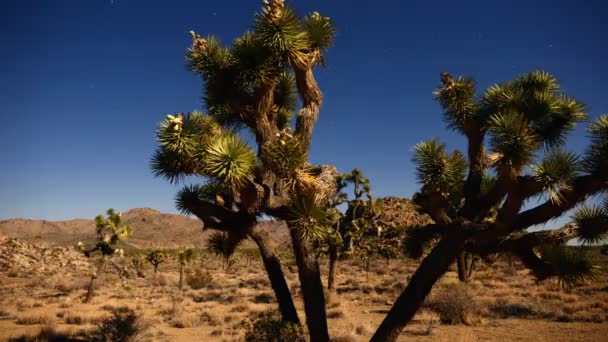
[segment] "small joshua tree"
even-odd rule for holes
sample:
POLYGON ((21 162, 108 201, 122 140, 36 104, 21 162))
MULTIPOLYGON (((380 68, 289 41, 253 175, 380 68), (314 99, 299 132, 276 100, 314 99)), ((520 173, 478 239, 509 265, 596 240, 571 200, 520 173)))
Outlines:
POLYGON ((178 284, 179 290, 182 290, 183 288, 184 273, 184 269, 188 263, 192 260, 193 254, 193 250, 191 249, 187 249, 183 250, 183 249, 178 252, 178 261, 180 265, 180 271, 179 286, 178 284))
POLYGON ((154 270, 154 274, 156 275, 158 270, 158 267, 167 260, 167 256, 165 252, 164 252, 159 249, 153 249, 153 250, 149 252, 146 256, 146 260, 153 266, 154 270))
POLYGON ((570 240, 578 239, 584 242, 599 242, 608 234, 608 204, 584 206, 587 198, 608 192, 608 114, 593 119, 587 129, 591 142, 582 156, 565 150, 566 139, 577 123, 587 119, 585 106, 562 91, 556 78, 548 73, 534 71, 505 83, 489 87, 482 96, 477 96, 473 80, 466 78, 454 78, 447 72, 441 73, 441 85, 436 94, 449 128, 463 135, 468 141, 467 156, 457 151, 447 153, 445 145, 434 139, 419 143, 414 149, 417 177, 422 185, 417 202, 423 206, 434 222, 425 226, 408 230, 407 247, 410 255, 419 257, 428 245, 432 249, 424 259, 374 335, 372 341, 394 341, 416 312, 435 283, 465 251, 483 257, 499 253, 507 253, 519 258, 538 280, 557 279, 564 286, 571 287, 596 278, 597 268, 588 254, 573 251, 564 245, 570 240), (527 229, 549 222, 578 207, 570 223, 559 229, 528 232, 527 229), (535 198, 543 200, 537 205, 525 206, 526 201, 535 198))
POLYGON ((131 257, 131 263, 136 271, 138 277, 142 278, 146 278, 145 277, 144 271, 143 273, 145 262, 146 264, 147 257, 146 255, 138 254, 131 257))
MULTIPOLYGON (((109 259, 115 255, 124 256, 124 250, 116 248, 118 242, 126 240, 132 233, 131 227, 127 225, 120 225, 122 215, 111 208, 106 211, 106 217, 99 215, 95 217, 96 231, 96 242, 95 246, 87 249, 82 242, 78 243, 77 247, 87 258, 95 258, 98 264, 97 270, 92 273, 85 300, 84 302, 87 303, 92 299, 94 293, 95 281, 101 274, 105 268, 107 262, 114 262, 109 259)), ((113 265, 118 270, 124 285, 123 270, 124 268, 117 265, 113 265)))

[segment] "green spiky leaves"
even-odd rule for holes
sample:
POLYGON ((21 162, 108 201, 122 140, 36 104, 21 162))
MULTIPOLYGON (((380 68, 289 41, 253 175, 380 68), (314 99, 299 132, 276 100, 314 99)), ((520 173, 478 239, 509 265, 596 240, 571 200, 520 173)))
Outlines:
POLYGON ((214 178, 219 180, 233 189, 238 189, 245 184, 247 180, 252 174, 257 165, 255 152, 242 140, 238 137, 234 135, 225 135, 210 143, 205 151, 204 164, 204 173, 214 178))
POLYGON ((475 101, 475 83, 472 79, 459 77, 455 82, 449 73, 445 72, 442 75, 443 86, 434 92, 437 97, 436 99, 440 104, 444 110, 444 119, 450 129, 465 134, 470 127, 477 114, 477 104, 475 101))
POLYGON ((578 237, 582 242, 591 244, 600 243, 608 237, 608 198, 602 207, 595 205, 586 205, 579 208, 571 218, 577 224, 577 233, 578 237))
POLYGON ((290 220, 290 225, 293 229, 297 229, 302 239, 306 241, 322 240, 330 233, 332 221, 331 218, 331 212, 329 211, 317 202, 314 197, 302 195, 294 199, 291 211, 292 220, 290 220))
POLYGON ((127 225, 120 225, 121 221, 121 214, 111 208, 106 211, 106 218, 102 215, 97 215, 94 220, 96 225, 96 235, 97 241, 95 247, 87 250, 81 242, 79 242, 77 247, 85 256, 90 257, 96 252, 100 252, 104 257, 116 253, 120 253, 122 256, 123 250, 121 249, 117 249, 116 244, 121 241, 125 241, 132 233, 132 228, 127 225))
POLYGON ((225 232, 213 232, 208 238, 206 245, 207 251, 216 256, 216 257, 220 257, 225 260, 229 260, 242 240, 242 236, 239 236, 225 232))
POLYGON ((423 184, 427 191, 436 192, 446 197, 451 194, 461 191, 463 181, 467 168, 467 164, 462 154, 456 151, 448 155, 445 150, 445 144, 441 143, 436 139, 431 139, 417 144, 414 148, 414 155, 412 160, 416 165, 417 177, 419 182, 423 184))
POLYGON ((184 117, 181 113, 175 116, 171 115, 167 115, 166 119, 162 121, 156 135, 159 143, 159 147, 152 156, 150 164, 153 174, 157 177, 161 177, 173 182, 179 182, 184 176, 202 172, 203 158, 205 154, 205 150, 211 141, 221 134, 221 128, 214 119, 199 112, 194 112, 184 117))
POLYGON ((547 195, 549 199, 555 203, 560 203, 562 199, 562 191, 568 191, 572 188, 566 183, 578 174, 579 163, 578 158, 575 154, 559 150, 551 150, 540 163, 530 166, 536 181, 542 185, 544 191, 547 195))
POLYGON ((190 34, 193 39, 193 46, 186 51, 186 59, 191 70, 200 74, 204 79, 208 79, 216 77, 226 68, 230 61, 229 51, 221 46, 221 42, 218 38, 211 36, 204 38, 191 31, 190 34))
POLYGON ((180 250, 178 253, 178 261, 181 265, 185 265, 190 262, 194 254, 192 249, 186 249, 184 250, 180 250))
POLYGON ((262 13, 257 15, 254 24, 254 34, 264 45, 281 54, 294 53, 305 50, 309 48, 309 41, 306 32, 302 30, 301 24, 299 19, 295 14, 293 10, 287 7, 275 6, 275 0, 271 5, 264 8, 262 13))
POLYGON ((603 176, 605 180, 606 178, 608 167, 608 115, 602 115, 595 120, 587 129, 591 142, 591 143, 586 152, 583 163, 583 167, 584 171, 594 175, 603 176))
POLYGON ((307 32, 311 47, 314 49, 324 50, 332 46, 335 38, 335 30, 329 17, 323 17, 317 12, 313 12, 311 15, 304 18, 302 23, 303 29, 307 32))
POLYGON ((296 172, 304 166, 308 159, 308 154, 306 145, 296 138, 291 137, 288 133, 283 133, 276 139, 264 145, 262 151, 262 158, 266 161, 266 165, 280 178, 285 180, 296 179, 297 177, 296 172))
POLYGON ((529 127, 529 123, 523 115, 512 112, 505 112, 496 114, 491 116, 488 123, 490 135, 490 145, 493 151, 503 155, 495 165, 500 169, 505 167, 518 173, 522 170, 525 165, 530 162, 539 146, 538 137, 533 130, 529 127))
POLYGON ((557 278, 558 283, 565 288, 571 288, 588 281, 593 281, 597 279, 598 273, 598 267, 593 264, 593 258, 591 254, 584 250, 576 251, 564 246, 558 245, 543 245, 539 250, 541 258, 551 267, 553 276, 557 278))

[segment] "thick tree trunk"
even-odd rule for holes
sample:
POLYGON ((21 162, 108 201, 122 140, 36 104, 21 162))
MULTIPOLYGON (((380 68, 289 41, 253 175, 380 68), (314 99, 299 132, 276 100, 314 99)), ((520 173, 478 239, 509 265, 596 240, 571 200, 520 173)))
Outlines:
POLYGON ((459 234, 444 237, 433 249, 429 255, 424 259, 419 267, 412 277, 404 292, 400 295, 378 329, 372 337, 371 342, 382 342, 395 341, 399 336, 406 325, 413 317, 422 304, 436 282, 448 269, 463 249, 465 238, 460 232, 459 234))
POLYGON ((283 320, 299 325, 301 324, 294 304, 293 299, 283 273, 280 262, 271 247, 267 234, 255 227, 247 234, 257 243, 270 282, 275 294, 283 320))
POLYGON ((97 270, 92 274, 91 279, 88 286, 86 297, 84 301, 84 303, 90 303, 94 294, 95 285, 97 277, 102 273, 105 266, 105 262, 102 260, 98 266, 97 270))
POLYGON ((335 244, 331 244, 329 247, 329 267, 328 280, 327 285, 328 291, 332 293, 335 292, 335 279, 336 269, 338 257, 338 246, 335 244))
POLYGON ((182 264, 180 264, 180 272, 179 283, 178 287, 180 291, 183 290, 184 271, 184 265, 182 264))
POLYGON ((457 262, 458 276, 459 280, 463 282, 466 282, 468 277, 467 266, 466 255, 464 251, 463 251, 458 254, 457 258, 457 262))
POLYGON ((318 262, 301 236, 297 227, 290 227, 290 231, 292 239, 293 248, 298 268, 299 275, 306 316, 306 322, 309 332, 311 342, 328 342, 329 340, 324 294, 318 262))

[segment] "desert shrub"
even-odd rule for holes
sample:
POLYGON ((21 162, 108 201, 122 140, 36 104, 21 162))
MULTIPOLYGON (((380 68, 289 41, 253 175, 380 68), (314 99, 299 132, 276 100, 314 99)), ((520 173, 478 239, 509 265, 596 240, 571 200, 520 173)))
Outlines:
POLYGON ((244 337, 246 342, 296 342, 305 341, 304 334, 302 328, 292 323, 282 321, 279 314, 276 311, 270 310, 258 314, 255 318, 254 316, 247 325, 247 329, 244 337))
POLYGON ((340 310, 332 310, 327 312, 327 318, 332 319, 342 318, 345 317, 344 313, 340 310))
POLYGON ((16 270, 12 270, 7 273, 7 277, 12 277, 10 278, 18 277, 19 274, 18 273, 16 270))
POLYGON ((524 318, 536 315, 537 311, 533 308, 519 303, 509 303, 505 300, 501 298, 497 298, 495 306, 494 304, 490 309, 492 312, 502 318, 517 317, 524 318))
POLYGON ((135 311, 127 307, 123 306, 124 307, 117 307, 112 309, 111 316, 99 322, 96 329, 93 333, 94 340, 103 341, 122 342, 143 340, 145 339, 145 335, 149 327, 135 311))
POLYGON ((35 324, 49 325, 54 322, 54 318, 50 314, 46 313, 30 313, 21 316, 16 320, 16 324, 21 325, 37 325, 35 324))
POLYGON ((8 341, 15 342, 46 342, 50 341, 57 342, 63 342, 82 341, 83 339, 68 333, 63 332, 59 332, 52 326, 46 326, 41 329, 37 334, 33 336, 25 335, 15 338, 8 339, 8 341))
POLYGON ((427 305, 430 309, 438 314, 442 323, 450 324, 469 323, 471 316, 476 312, 476 306, 474 298, 465 285, 461 283, 450 283, 448 284, 444 284, 434 289, 427 303, 427 305))
POLYGON ((192 289, 196 290, 209 287, 213 281, 211 274, 207 271, 203 273, 201 269, 197 269, 194 273, 186 276, 186 282, 192 289))
POLYGON ((266 293, 261 293, 261 294, 254 296, 254 302, 257 303, 261 303, 265 304, 272 303, 275 299, 273 295, 266 293))

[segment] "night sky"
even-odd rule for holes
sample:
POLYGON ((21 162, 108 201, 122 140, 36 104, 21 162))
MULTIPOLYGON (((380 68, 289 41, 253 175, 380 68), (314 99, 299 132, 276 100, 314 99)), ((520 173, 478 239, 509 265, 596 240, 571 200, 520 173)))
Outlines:
MULTIPOLYGON (((52 219, 90 218, 111 206, 123 211, 134 207, 150 207, 166 212, 176 212, 172 201, 178 186, 152 176, 148 162, 155 147, 154 130, 167 113, 202 110, 200 78, 186 70, 184 52, 191 42, 188 31, 219 36, 226 45, 250 27, 254 13, 261 8, 261 1, 43 0, 2 0, 0 4, 0 160, 0 219, 19 217, 52 219)), ((411 149, 419 140, 437 136, 454 148, 464 148, 465 139, 444 129, 439 106, 433 99, 432 91, 438 86, 440 70, 475 76, 480 89, 538 68, 556 74, 566 92, 588 105, 591 118, 608 111, 608 28, 605 1, 411 1, 395 0, 373 1, 303 0, 289 2, 301 15, 316 11, 333 19, 337 30, 336 44, 327 54, 328 68, 315 72, 326 99, 315 131, 310 160, 314 163, 332 163, 344 172, 358 166, 370 177, 376 196, 409 196, 418 189, 411 160, 411 149)), ((568 148, 579 153, 587 144, 583 123, 570 138, 568 148)))

